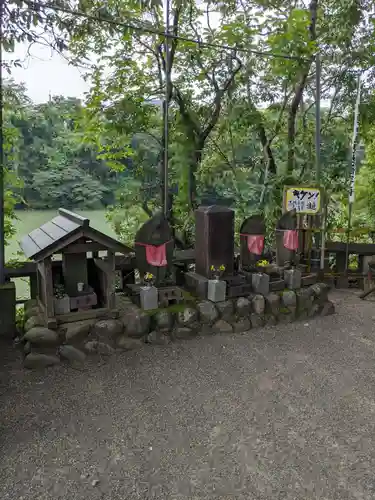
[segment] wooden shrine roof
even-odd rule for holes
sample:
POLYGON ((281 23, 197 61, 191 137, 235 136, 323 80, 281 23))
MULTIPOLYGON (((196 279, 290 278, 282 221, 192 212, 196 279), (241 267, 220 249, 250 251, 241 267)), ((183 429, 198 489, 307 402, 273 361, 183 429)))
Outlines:
POLYGON ((106 249, 125 254, 132 253, 133 249, 123 244, 90 226, 90 220, 77 214, 64 209, 59 209, 59 215, 28 234, 21 239, 20 244, 22 250, 27 258, 39 261, 51 256, 51 255, 60 251, 65 247, 82 237, 86 238, 99 243, 106 249))

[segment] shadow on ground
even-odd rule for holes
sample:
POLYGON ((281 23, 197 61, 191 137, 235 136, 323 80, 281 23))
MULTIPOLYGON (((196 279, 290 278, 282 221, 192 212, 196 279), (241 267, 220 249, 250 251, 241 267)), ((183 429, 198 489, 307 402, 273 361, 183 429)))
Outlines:
POLYGON ((114 356, 107 360, 90 359, 82 372, 61 365, 39 373, 23 371, 18 353, 3 346, 1 356, 0 498, 4 500, 85 499, 242 499, 250 500, 309 499, 375 499, 375 350, 375 303, 361 301, 351 292, 334 292, 338 315, 241 334, 204 337, 163 347, 145 346, 142 350, 114 356))

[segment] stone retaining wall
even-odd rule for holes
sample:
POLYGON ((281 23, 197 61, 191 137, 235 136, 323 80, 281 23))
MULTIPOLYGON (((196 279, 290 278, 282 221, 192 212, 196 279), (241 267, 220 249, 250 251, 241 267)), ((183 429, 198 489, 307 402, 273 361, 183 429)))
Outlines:
POLYGON ((24 356, 24 365, 28 368, 37 368, 57 364, 64 360, 74 364, 83 363, 87 355, 93 354, 107 356, 119 351, 132 350, 141 347, 144 343, 160 345, 165 345, 176 340, 193 338, 198 335, 207 335, 221 333, 246 332, 267 325, 273 325, 311 318, 317 315, 327 315, 335 313, 334 305, 328 298, 329 287, 322 282, 296 291, 286 290, 280 292, 228 300, 215 304, 209 301, 189 301, 185 304, 151 312, 144 312, 127 297, 121 295, 121 313, 119 319, 86 320, 62 325, 56 330, 51 330, 44 327, 34 300, 25 303, 25 333, 21 340, 24 356))

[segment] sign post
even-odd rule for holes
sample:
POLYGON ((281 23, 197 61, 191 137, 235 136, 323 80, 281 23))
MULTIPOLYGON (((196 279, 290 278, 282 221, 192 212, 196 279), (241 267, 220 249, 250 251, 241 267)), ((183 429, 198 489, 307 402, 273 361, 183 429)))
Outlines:
POLYGON ((316 187, 294 186, 288 186, 284 188, 284 211, 290 211, 294 209, 296 210, 297 214, 312 215, 316 215, 320 213, 321 209, 321 189, 316 187))

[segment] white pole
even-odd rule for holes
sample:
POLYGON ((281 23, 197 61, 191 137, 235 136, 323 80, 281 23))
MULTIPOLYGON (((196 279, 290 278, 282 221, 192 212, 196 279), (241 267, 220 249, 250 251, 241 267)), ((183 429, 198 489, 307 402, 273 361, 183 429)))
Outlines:
POLYGON ((351 225, 352 213, 353 205, 355 198, 355 190, 356 168, 356 160, 357 140, 358 132, 359 110, 361 94, 361 76, 359 73, 358 77, 357 90, 357 95, 354 112, 354 122, 352 140, 352 144, 351 171, 350 176, 349 197, 348 195, 349 205, 348 221, 347 232, 346 255, 346 272, 349 265, 349 248, 351 225))

